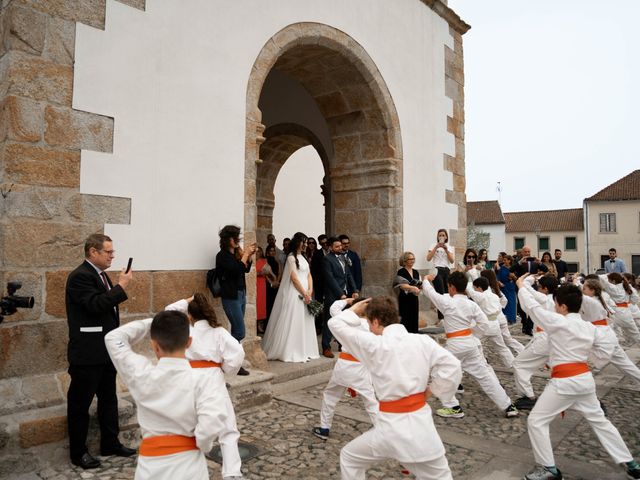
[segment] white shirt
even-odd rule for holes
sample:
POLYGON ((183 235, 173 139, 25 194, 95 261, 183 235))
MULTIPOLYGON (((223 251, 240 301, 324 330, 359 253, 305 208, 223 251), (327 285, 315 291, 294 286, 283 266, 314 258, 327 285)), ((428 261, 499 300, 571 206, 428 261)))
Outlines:
POLYGON ((499 314, 503 313, 499 297, 492 292, 490 288, 484 291, 480 292, 474 290, 472 283, 467 283, 467 293, 471 299, 475 302, 486 315, 489 322, 490 328, 484 332, 480 332, 480 336, 489 335, 501 335, 500 326, 498 319, 499 314))
MULTIPOLYGON (((438 247, 435 251, 431 261, 435 267, 450 267, 451 263, 448 258, 447 251, 454 255, 454 249, 448 244, 446 244, 446 251, 443 247, 438 247)), ((434 243, 429 251, 433 251, 439 243, 434 243)))
MULTIPOLYGON (((452 297, 448 294, 441 295, 435 290, 429 281, 423 281, 423 293, 435 304, 436 308, 442 312, 444 317, 443 321, 445 332, 450 333, 467 329, 472 329, 477 326, 480 332, 485 334, 491 330, 491 326, 488 321, 487 317, 478 305, 470 300, 465 294, 457 294, 452 297)), ((447 338, 447 348, 456 344, 464 348, 475 348, 479 345, 479 341, 473 336, 463 336, 447 338)))
MULTIPOLYGON (((410 334, 402 324, 393 324, 385 327, 381 335, 362 331, 360 318, 350 310, 345 310, 329 320, 328 325, 335 338, 364 364, 370 373, 377 398, 381 401, 395 400, 430 389, 439 398, 449 400, 454 394, 462 375, 460 363, 454 356, 426 335, 410 334)), ((378 455, 397 459, 402 462, 419 462, 431 460, 444 454, 444 448, 434 425, 430 408, 427 403, 423 408, 413 412, 403 414, 380 412, 375 426, 371 447, 378 455)))
MULTIPOLYGON (((204 360, 222 363, 222 369, 225 373, 236 374, 241 366, 245 356, 245 353, 240 343, 223 327, 211 327, 206 320, 199 320, 194 323, 190 330, 190 334, 192 338, 192 343, 185 353, 188 360, 204 360)), ((176 302, 166 307, 165 310, 177 310, 187 314, 188 302, 184 299, 176 302)))
POLYGON ((208 478, 203 452, 209 452, 227 417, 224 398, 221 392, 227 392, 221 375, 218 382, 203 369, 193 369, 185 358, 161 358, 155 366, 147 357, 133 352, 131 346, 144 338, 149 331, 152 319, 133 321, 110 332, 105 337, 105 343, 110 356, 118 372, 124 381, 136 403, 138 420, 143 438, 164 435, 179 435, 195 437, 198 450, 160 457, 138 457, 138 467, 144 474, 136 473, 136 478, 170 479, 175 478, 208 478), (172 468, 166 468, 169 462, 172 468))
MULTIPOLYGON (((518 298, 523 306, 526 306, 533 319, 540 324, 547 334, 549 346, 549 358, 547 362, 550 367, 568 363, 586 363, 588 359, 592 360, 597 367, 602 367, 607 363, 616 346, 607 334, 605 329, 601 329, 583 320, 579 313, 570 313, 565 316, 558 313, 545 310, 534 298, 530 288, 521 288, 518 293, 518 298)), ((595 392, 595 384, 591 371, 571 377, 563 378, 552 378, 548 384, 555 388, 557 393, 569 395, 595 392)))

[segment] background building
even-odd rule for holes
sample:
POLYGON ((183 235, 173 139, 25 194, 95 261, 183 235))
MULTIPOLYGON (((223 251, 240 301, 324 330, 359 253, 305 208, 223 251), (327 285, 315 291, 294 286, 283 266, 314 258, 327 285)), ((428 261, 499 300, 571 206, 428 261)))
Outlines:
POLYGON ((592 272, 603 266, 603 261, 609 258, 608 253, 609 248, 615 248, 620 259, 624 261, 628 271, 640 276, 640 170, 635 170, 628 175, 615 182, 588 198, 584 200, 585 235, 587 271, 592 272))
POLYGON ((505 220, 500 205, 498 201, 477 201, 473 202, 467 202, 467 221, 469 246, 474 245, 474 241, 478 241, 482 242, 482 237, 486 235, 486 240, 488 244, 483 243, 482 248, 488 248, 488 257, 491 261, 496 260, 499 252, 507 250, 506 243, 505 220))
POLYGON ((568 264, 570 272, 583 271, 582 263, 584 258, 584 233, 582 209, 556 210, 504 213, 506 236, 506 252, 511 253, 526 245, 530 245, 532 255, 539 257, 546 251, 550 251, 553 259, 554 250, 559 247, 563 252, 562 259, 568 264))

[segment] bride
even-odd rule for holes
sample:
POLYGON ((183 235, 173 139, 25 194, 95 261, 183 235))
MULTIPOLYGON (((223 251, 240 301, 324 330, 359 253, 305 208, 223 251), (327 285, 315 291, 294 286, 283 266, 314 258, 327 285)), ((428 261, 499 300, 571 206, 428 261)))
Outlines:
POLYGON ((280 360, 286 362, 304 362, 310 359, 320 358, 315 329, 314 319, 307 309, 307 304, 311 301, 313 293, 313 285, 308 262, 301 254, 306 247, 307 237, 302 233, 298 232, 292 238, 282 277, 282 279, 262 342, 263 349, 269 360, 280 360))

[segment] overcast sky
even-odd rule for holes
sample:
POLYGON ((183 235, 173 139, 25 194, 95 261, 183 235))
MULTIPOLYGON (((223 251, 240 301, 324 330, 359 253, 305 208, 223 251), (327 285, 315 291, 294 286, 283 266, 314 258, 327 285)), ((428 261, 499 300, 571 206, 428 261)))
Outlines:
POLYGON ((465 75, 467 200, 472 201, 497 199, 497 181, 502 185, 501 199, 503 212, 582 207, 582 200, 636 169, 640 168, 640 131, 638 117, 640 110, 640 41, 637 24, 640 14, 640 0, 540 0, 532 2, 499 0, 449 0, 449 4, 472 28, 463 36, 465 75))

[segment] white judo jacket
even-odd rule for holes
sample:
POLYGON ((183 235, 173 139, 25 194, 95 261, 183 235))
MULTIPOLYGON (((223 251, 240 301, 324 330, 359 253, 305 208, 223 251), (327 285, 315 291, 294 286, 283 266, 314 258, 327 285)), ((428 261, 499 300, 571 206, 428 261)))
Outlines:
POLYGON ((211 450, 214 441, 222 429, 227 416, 225 399, 221 392, 226 392, 223 376, 213 377, 204 369, 192 369, 187 359, 163 357, 155 365, 145 356, 133 352, 131 345, 143 339, 149 331, 152 319, 131 322, 108 333, 105 338, 106 347, 117 370, 135 401, 137 408, 137 416, 143 438, 165 435, 179 435, 195 437, 198 449, 165 456, 149 457, 139 456, 134 480, 162 480, 189 479, 204 480, 209 478, 206 461, 203 453, 211 450))
MULTIPOLYGON (((392 401, 431 389, 434 394, 444 401, 451 400, 460 381, 462 372, 459 360, 428 336, 408 333, 403 325, 395 324, 385 327, 382 335, 362 331, 360 318, 350 310, 345 310, 328 321, 329 328, 338 341, 352 354, 362 362, 370 373, 377 398, 381 401, 392 401)), ((433 423, 431 408, 426 404, 422 409, 408 413, 395 413, 379 412, 377 423, 373 428, 374 434, 372 448, 376 455, 397 459, 401 462, 424 462, 440 457, 446 452, 433 423)))

